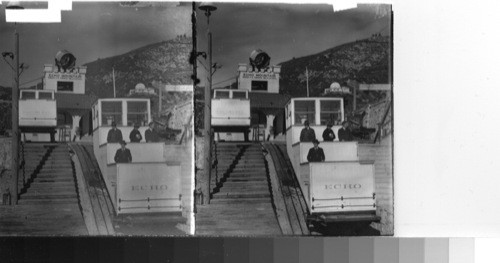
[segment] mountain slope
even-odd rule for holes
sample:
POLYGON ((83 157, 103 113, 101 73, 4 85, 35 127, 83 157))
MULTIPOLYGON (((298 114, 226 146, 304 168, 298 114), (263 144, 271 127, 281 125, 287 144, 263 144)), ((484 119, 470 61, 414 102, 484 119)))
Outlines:
POLYGON ((187 84, 191 83, 190 75, 192 74, 192 68, 188 61, 192 46, 192 42, 191 38, 184 36, 180 36, 175 39, 146 46, 129 52, 125 54, 103 59, 85 64, 87 67, 87 74, 86 93, 90 93, 100 98, 113 97, 113 78, 112 71, 114 66, 115 71, 116 89, 117 97, 124 97, 128 94, 129 90, 134 88, 136 84, 142 83, 149 87, 156 82, 161 82, 165 84, 187 84))
POLYGON ((305 71, 307 66, 309 74, 309 87, 311 96, 318 96, 335 81, 342 85, 349 80, 356 80, 361 83, 388 83, 389 79, 389 37, 376 35, 371 38, 349 43, 320 52, 320 53, 287 61, 279 64, 282 66, 280 80, 280 93, 290 95, 294 97, 302 96, 306 96, 306 76, 305 71))

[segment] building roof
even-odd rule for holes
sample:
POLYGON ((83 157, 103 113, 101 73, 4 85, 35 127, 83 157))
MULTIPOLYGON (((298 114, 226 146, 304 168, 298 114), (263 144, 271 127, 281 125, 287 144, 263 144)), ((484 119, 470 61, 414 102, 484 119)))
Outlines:
POLYGON ((255 92, 249 92, 250 106, 252 108, 263 108, 280 109, 284 109, 285 106, 288 101, 292 98, 288 95, 279 94, 275 93, 255 92))
POLYGON ((56 92, 55 94, 55 98, 57 102, 57 108, 71 109, 80 110, 90 110, 92 106, 92 105, 97 99, 98 98, 92 95, 82 94, 68 93, 56 92))

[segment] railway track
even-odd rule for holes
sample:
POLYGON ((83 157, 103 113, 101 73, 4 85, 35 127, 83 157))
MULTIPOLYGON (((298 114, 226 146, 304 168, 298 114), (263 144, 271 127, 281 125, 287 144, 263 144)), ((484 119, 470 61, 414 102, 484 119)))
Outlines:
POLYGON ((99 169, 97 161, 94 156, 91 144, 71 144, 71 147, 77 156, 80 163, 85 182, 81 182, 85 184, 87 189, 92 210, 91 214, 96 228, 96 234, 101 235, 111 235, 115 233, 112 221, 113 215, 113 206, 108 192, 99 169))
POLYGON ((306 218, 308 213, 307 208, 302 191, 296 178, 289 158, 286 152, 286 145, 283 143, 264 143, 263 146, 268 152, 270 154, 274 164, 279 183, 280 191, 282 193, 285 206, 283 208, 286 212, 287 220, 291 227, 292 233, 295 235, 310 235, 310 232, 306 222, 306 218))

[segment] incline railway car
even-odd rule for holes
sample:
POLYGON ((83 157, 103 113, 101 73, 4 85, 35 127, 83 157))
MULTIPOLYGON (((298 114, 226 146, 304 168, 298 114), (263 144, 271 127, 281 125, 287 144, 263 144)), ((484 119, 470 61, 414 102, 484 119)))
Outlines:
POLYGON ((145 134, 151 119, 150 99, 126 98, 114 98, 110 99, 98 99, 92 108, 94 133, 93 138, 94 153, 98 162, 117 214, 138 213, 181 212, 189 201, 184 198, 187 194, 183 193, 182 182, 188 179, 181 177, 181 162, 171 160, 174 152, 181 152, 182 148, 178 145, 166 145, 163 141, 156 140, 149 142, 145 142, 145 134), (125 163, 116 163, 115 156, 121 146, 118 141, 108 141, 108 134, 112 128, 113 122, 122 135, 123 140, 127 143, 125 147, 131 151, 132 161, 125 163), (143 138, 138 142, 130 142, 129 135, 136 125, 143 138))
POLYGON ((250 102, 248 96, 248 91, 244 90, 238 90, 216 89, 212 100, 212 116, 211 120, 213 128, 218 131, 222 130, 241 129, 248 129, 250 126, 250 102))
POLYGON ((27 132, 54 133, 57 125, 57 106, 55 98, 54 91, 50 90, 20 90, 19 113, 19 127, 22 132, 27 132))
POLYGON ((358 156, 358 142, 338 142, 338 133, 344 118, 343 98, 294 98, 286 105, 287 151, 292 163, 299 183, 307 203, 309 214, 308 219, 310 223, 319 222, 324 224, 333 223, 344 223, 348 222, 369 223, 381 220, 376 214, 376 201, 374 179, 374 162, 360 162, 358 156), (320 146, 323 150, 325 155, 325 162, 308 162, 307 157, 309 151, 313 146, 313 142, 300 142, 300 135, 306 120, 310 123, 310 127, 315 131, 316 138, 320 141, 320 146), (322 134, 329 122, 333 124, 332 129, 337 137, 334 141, 329 142, 323 141, 322 134))

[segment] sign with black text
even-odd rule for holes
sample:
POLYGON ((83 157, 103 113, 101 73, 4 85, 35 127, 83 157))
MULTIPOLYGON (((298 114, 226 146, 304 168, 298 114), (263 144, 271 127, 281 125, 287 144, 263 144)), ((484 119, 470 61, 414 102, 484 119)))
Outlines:
POLYGON ((181 200, 181 171, 180 165, 171 166, 164 163, 128 163, 124 164, 120 163, 117 167, 117 214, 134 213, 145 213, 182 211, 181 200))

